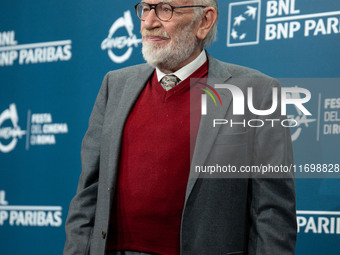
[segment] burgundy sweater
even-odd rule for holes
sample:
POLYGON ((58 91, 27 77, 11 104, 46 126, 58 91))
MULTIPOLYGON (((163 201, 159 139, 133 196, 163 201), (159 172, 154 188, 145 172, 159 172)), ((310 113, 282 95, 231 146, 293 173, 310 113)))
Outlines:
MULTIPOLYGON (((113 203, 110 224, 110 229, 108 237, 107 250, 130 250, 167 255, 180 254, 180 231, 182 212, 184 204, 186 188, 190 167, 190 110, 197 117, 192 119, 191 139, 196 138, 200 113, 200 101, 190 107, 190 78, 206 77, 208 72, 208 65, 206 61, 202 66, 186 79, 169 91, 165 91, 157 80, 156 71, 149 80, 134 106, 128 117, 123 131, 119 170, 116 193, 113 203)), ((201 90, 191 88, 194 93, 202 94, 201 90)))

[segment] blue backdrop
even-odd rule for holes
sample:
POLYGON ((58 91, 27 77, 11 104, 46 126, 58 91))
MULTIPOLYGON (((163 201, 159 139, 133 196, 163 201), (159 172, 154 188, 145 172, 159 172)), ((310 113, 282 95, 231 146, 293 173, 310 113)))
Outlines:
MULTIPOLYGON (((67 1, 63 0, 39 1, 12 0, 1 2, 0 15, 0 254, 61 254, 65 239, 64 226, 70 200, 74 196, 80 171, 80 146, 94 101, 104 76, 108 71, 143 62, 141 47, 140 23, 134 12, 134 6, 138 1, 115 1, 111 0, 95 1, 67 1)), ((217 41, 208 49, 209 53, 221 60, 254 68, 279 79, 283 86, 307 88, 313 96, 306 106, 313 116, 306 116, 293 106, 288 113, 289 117, 298 121, 298 126, 292 129, 295 158, 298 169, 308 170, 310 174, 297 175, 297 209, 299 230, 296 254, 340 254, 340 182, 339 178, 340 104, 340 21, 340 2, 336 0, 265 0, 235 1, 219 0, 220 12, 217 41), (318 168, 334 169, 332 173, 321 177, 311 171, 318 168)), ((291 97, 302 97, 298 94, 291 97)))

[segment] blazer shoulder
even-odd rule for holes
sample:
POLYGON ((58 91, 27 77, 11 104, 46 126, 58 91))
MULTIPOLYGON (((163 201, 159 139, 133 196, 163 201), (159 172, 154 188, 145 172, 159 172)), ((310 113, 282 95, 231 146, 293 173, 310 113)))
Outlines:
POLYGON ((153 68, 149 65, 145 63, 141 64, 126 67, 115 70, 109 71, 106 75, 108 79, 113 78, 118 79, 116 78, 120 78, 125 79, 134 75, 139 75, 137 74, 148 72, 146 71, 151 71, 153 68))
POLYGON ((265 74, 258 70, 254 69, 248 67, 235 64, 233 64, 225 62, 220 62, 225 64, 225 66, 234 78, 238 77, 251 78, 259 78, 268 79, 272 80, 273 78, 265 74))
POLYGON ((113 95, 117 96, 122 95, 123 91, 127 89, 131 92, 141 89, 145 85, 148 78, 153 74, 154 68, 147 64, 138 64, 140 65, 135 65, 111 71, 106 74, 103 80, 101 88, 99 92, 104 95, 113 95))
POLYGON ((263 73, 255 69, 239 65, 229 63, 225 62, 219 61, 222 66, 230 73, 231 77, 233 80, 244 81, 244 84, 247 84, 248 86, 259 87, 269 88, 270 87, 280 87, 278 80, 263 73))

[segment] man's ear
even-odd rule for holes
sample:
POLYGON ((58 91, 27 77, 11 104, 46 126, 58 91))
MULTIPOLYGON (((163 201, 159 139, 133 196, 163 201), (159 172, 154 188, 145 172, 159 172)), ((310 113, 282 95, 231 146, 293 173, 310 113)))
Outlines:
POLYGON ((204 40, 214 24, 217 22, 217 14, 216 10, 212 7, 206 7, 204 11, 203 16, 200 21, 198 25, 198 27, 196 33, 197 38, 201 40, 204 40))

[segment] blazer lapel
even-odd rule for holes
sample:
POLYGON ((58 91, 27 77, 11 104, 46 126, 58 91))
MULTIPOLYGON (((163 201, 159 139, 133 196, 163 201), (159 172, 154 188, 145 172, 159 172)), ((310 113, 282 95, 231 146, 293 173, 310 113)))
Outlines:
POLYGON ((149 78, 154 70, 155 69, 148 65, 144 65, 136 71, 138 72, 130 74, 129 78, 127 78, 126 83, 126 88, 123 93, 120 102, 119 107, 117 110, 117 117, 120 120, 116 122, 121 124, 119 126, 123 127, 128 116, 134 104, 138 98, 140 94, 144 88, 149 78))
MULTIPOLYGON (((201 116, 201 119, 198 132, 196 139, 196 143, 190 168, 190 172, 186 191, 185 204, 200 174, 199 172, 195 172, 195 166, 203 166, 211 149, 213 145, 219 130, 219 127, 212 128, 214 118, 215 119, 224 119, 227 111, 232 100, 231 93, 225 93, 225 90, 220 89, 216 89, 221 98, 222 106, 220 105, 215 106, 212 100, 207 99, 207 115, 201 116)), ((227 65, 215 59, 208 55, 209 65, 207 84, 213 87, 217 81, 223 83, 227 81, 231 76, 227 69, 227 65)))

